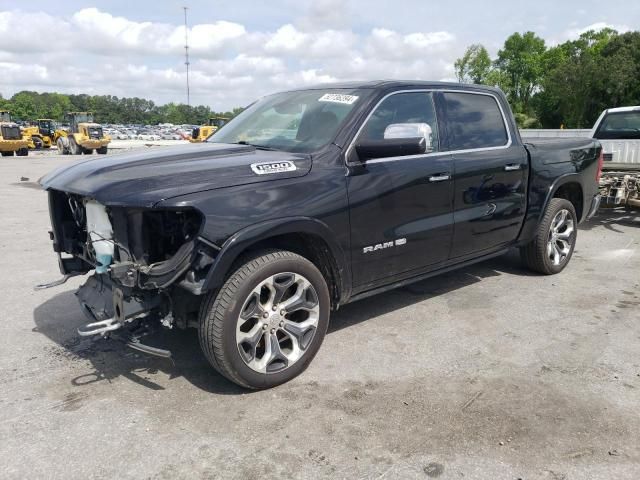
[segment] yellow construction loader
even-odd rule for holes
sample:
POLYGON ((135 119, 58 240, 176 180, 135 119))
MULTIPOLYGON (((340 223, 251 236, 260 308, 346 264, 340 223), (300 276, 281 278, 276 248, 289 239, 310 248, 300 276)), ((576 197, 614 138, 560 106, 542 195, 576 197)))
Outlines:
POLYGON ((106 154, 111 140, 110 136, 104 134, 101 125, 94 122, 93 115, 91 112, 70 112, 66 115, 66 119, 69 123, 70 127, 68 132, 64 130, 56 130, 56 133, 60 132, 56 142, 59 153, 79 155, 83 153, 86 154, 92 154, 94 150, 99 154, 106 154))
POLYGON ((194 128, 191 137, 190 142, 195 143, 203 142, 206 139, 229 121, 229 119, 225 117, 213 117, 209 119, 208 124, 206 125, 194 128))
POLYGON ((51 119, 38 119, 29 126, 23 128, 23 134, 29 138, 29 149, 47 149, 56 144, 58 138, 65 133, 61 130, 56 130, 55 122, 51 119))
POLYGON ((0 111, 0 154, 3 156, 13 156, 15 154, 19 156, 24 156, 28 155, 28 139, 24 137, 20 128, 16 123, 12 122, 10 114, 8 111, 0 111))

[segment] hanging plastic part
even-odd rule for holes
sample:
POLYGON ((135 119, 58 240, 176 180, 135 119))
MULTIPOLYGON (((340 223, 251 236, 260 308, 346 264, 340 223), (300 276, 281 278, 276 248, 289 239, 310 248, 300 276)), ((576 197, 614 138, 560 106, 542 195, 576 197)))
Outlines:
POLYGON ((61 285, 67 282, 68 279, 81 274, 78 272, 74 272, 72 273, 66 274, 61 278, 57 280, 47 283, 37 285, 33 287, 36 291, 50 288, 61 285))
POLYGON ((96 268, 96 273, 105 273, 112 261, 114 252, 113 231, 105 206, 95 201, 91 200, 85 203, 87 228, 98 264, 96 268))
POLYGON ((135 350, 151 355, 163 358, 171 358, 172 356, 171 351, 154 347, 140 343, 139 339, 133 336, 129 338, 124 340, 126 346, 135 350))
POLYGON ((107 333, 118 329, 122 327, 122 324, 118 322, 115 318, 111 318, 101 321, 87 324, 82 327, 77 329, 77 333, 81 336, 91 336, 101 334, 103 335, 107 333))

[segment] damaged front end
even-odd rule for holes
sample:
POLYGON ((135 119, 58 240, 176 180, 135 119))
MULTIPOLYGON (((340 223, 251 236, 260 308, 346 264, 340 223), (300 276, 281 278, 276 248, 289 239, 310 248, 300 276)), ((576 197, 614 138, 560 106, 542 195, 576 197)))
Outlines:
POLYGON ((218 252, 219 248, 198 236, 203 223, 203 216, 195 209, 172 209, 109 207, 87 197, 55 190, 49 190, 49 204, 52 226, 50 234, 64 280, 72 276, 96 271, 75 293, 90 323, 79 330, 79 335, 108 335, 126 325, 137 328, 143 323, 183 328, 196 325, 202 289, 207 272, 218 252))

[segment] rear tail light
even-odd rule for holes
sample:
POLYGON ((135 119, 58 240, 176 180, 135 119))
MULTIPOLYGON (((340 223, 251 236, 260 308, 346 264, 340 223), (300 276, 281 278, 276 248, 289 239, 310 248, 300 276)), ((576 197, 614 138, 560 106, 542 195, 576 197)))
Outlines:
POLYGON ((604 153, 602 149, 601 150, 600 155, 599 155, 597 168, 596 177, 596 182, 599 183, 602 173, 604 162, 604 153))

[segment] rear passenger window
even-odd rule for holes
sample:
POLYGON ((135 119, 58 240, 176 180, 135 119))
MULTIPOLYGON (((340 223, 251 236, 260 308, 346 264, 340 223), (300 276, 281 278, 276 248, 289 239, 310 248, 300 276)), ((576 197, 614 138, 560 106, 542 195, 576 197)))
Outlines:
POLYGON ((457 150, 471 149, 503 146, 507 144, 508 138, 504 120, 495 98, 489 95, 461 93, 444 93, 450 138, 450 150, 457 150))

